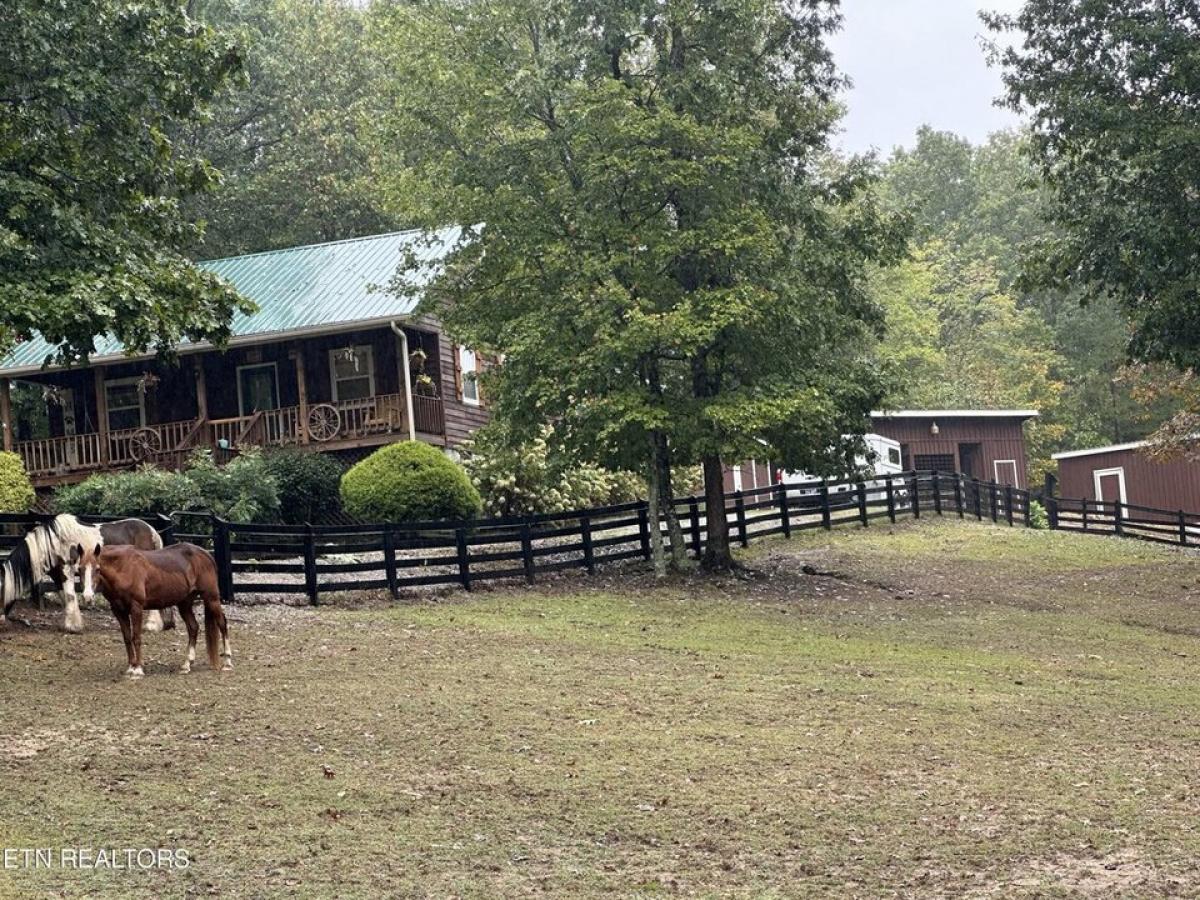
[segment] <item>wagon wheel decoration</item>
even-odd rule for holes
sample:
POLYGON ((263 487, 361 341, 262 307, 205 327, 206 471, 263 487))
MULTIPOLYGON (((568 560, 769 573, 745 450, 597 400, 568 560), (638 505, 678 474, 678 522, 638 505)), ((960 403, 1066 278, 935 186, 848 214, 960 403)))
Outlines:
POLYGON ((338 434, 341 424, 340 412, 335 406, 328 404, 318 404, 309 409, 307 420, 307 427, 310 437, 314 440, 320 442, 328 441, 338 434))
POLYGON ((135 461, 143 462, 158 454, 162 449, 162 442, 161 435, 153 428, 143 427, 134 432, 129 439, 129 454, 135 461))

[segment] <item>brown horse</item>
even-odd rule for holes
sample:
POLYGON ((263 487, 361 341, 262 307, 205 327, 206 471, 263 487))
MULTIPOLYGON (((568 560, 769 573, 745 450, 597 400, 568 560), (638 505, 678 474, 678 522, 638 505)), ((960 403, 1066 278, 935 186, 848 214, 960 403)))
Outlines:
POLYGON ((129 662, 126 675, 131 678, 143 677, 141 642, 143 617, 146 611, 176 608, 185 622, 189 641, 186 659, 180 671, 185 673, 191 670, 199 628, 193 607, 196 598, 204 603, 206 645, 210 667, 215 670, 224 656, 224 670, 233 668, 226 618, 220 598, 217 568, 214 558, 204 548, 188 543, 179 543, 162 549, 146 551, 129 546, 104 546, 97 544, 90 550, 79 544, 72 551, 72 562, 82 570, 85 600, 91 601, 97 586, 102 591, 121 627, 129 662))

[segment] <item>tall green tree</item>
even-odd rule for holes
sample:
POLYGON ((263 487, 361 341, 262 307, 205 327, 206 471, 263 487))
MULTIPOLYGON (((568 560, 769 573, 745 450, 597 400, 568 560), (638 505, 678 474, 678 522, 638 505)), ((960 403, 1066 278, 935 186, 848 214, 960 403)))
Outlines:
POLYGON ((191 148, 214 163, 223 176, 219 189, 194 197, 186 211, 205 224, 202 239, 193 248, 194 256, 210 258, 379 233, 395 227, 395 220, 382 209, 377 171, 380 164, 362 136, 379 90, 376 62, 365 44, 366 8, 337 0, 199 0, 194 6, 198 18, 237 38, 247 58, 243 77, 227 85, 215 98, 210 115, 182 135, 191 148))
POLYGON ((167 3, 85 0, 55 5, 37 0, 6 1, 0 35, 0 349, 35 331, 61 347, 64 358, 76 359, 91 351, 95 335, 110 332, 130 348, 167 347, 183 338, 225 340, 232 312, 244 303, 231 288, 192 265, 180 251, 194 236, 195 228, 180 212, 182 198, 211 188, 217 175, 203 158, 183 150, 171 135, 200 116, 202 107, 241 64, 234 42, 189 18, 180 6, 167 3))
POLYGON ((1130 349, 1140 359, 1166 361, 1186 370, 1200 363, 1200 236, 1196 205, 1200 186, 1200 14, 1189 0, 1028 0, 1018 14, 984 17, 1002 40, 1015 39, 998 57, 1003 65, 1009 104, 1032 115, 1031 151, 1049 190, 1048 216, 1057 229, 1041 246, 1039 276, 1044 283, 1073 285, 1118 299, 1134 321, 1130 349))
MULTIPOLYGON (((769 453, 792 467, 826 467, 846 432, 858 432, 883 390, 872 353, 881 317, 861 284, 864 263, 897 254, 902 243, 896 222, 881 213, 868 192, 872 172, 861 162, 833 166, 827 156, 827 138, 839 114, 834 97, 842 84, 822 39, 838 23, 834 3, 730 0, 504 0, 478 5, 436 1, 390 6, 376 24, 396 93, 385 135, 403 134, 413 162, 390 190, 400 216, 430 225, 473 222, 428 295, 459 339, 505 355, 490 384, 498 415, 530 432, 553 419, 556 439, 605 464, 641 468, 668 502, 670 463, 702 461, 709 509, 723 509, 721 459, 769 453)), ((732 564, 723 515, 710 517, 706 565, 722 569, 732 564)))

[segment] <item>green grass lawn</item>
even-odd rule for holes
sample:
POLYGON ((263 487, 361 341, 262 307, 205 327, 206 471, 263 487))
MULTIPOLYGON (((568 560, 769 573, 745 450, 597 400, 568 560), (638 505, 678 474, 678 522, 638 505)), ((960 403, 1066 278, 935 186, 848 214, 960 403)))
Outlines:
POLYGON ((601 896, 1146 896, 1200 894, 1200 556, 1132 542, 948 521, 796 537, 751 548, 741 577, 656 584, 644 575, 617 573, 397 605, 375 603, 318 610, 232 607, 235 673, 176 675, 183 638, 173 633, 148 637, 147 679, 127 684, 119 632, 97 611, 83 637, 57 634, 50 615, 0 633, 0 837, 5 847, 184 848, 188 869, 114 872, 0 869, 0 896, 149 897, 601 896))

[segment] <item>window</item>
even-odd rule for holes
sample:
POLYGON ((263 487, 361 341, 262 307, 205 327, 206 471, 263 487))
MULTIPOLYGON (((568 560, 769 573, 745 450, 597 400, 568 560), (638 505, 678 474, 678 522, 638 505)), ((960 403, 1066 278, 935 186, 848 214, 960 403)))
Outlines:
POLYGON ((478 381, 478 366, 475 352, 465 347, 459 347, 459 364, 462 401, 467 404, 478 405, 480 401, 478 381))
POLYGON ((955 472, 954 454, 917 454, 914 459, 914 469, 922 471, 955 472))
POLYGON ((899 449, 894 447, 887 447, 887 460, 890 465, 901 466, 901 454, 899 449))
POLYGON ((276 365, 274 362, 241 366, 237 367, 237 384, 240 415, 247 416, 256 411, 277 409, 279 405, 279 397, 276 365))
POLYGON ((105 394, 109 431, 115 431, 143 427, 145 423, 144 395, 139 388, 139 379, 135 377, 105 382, 105 394))
POLYGON ((372 346, 367 345, 330 350, 330 365, 333 401, 344 401, 368 398, 375 395, 375 384, 372 346))

